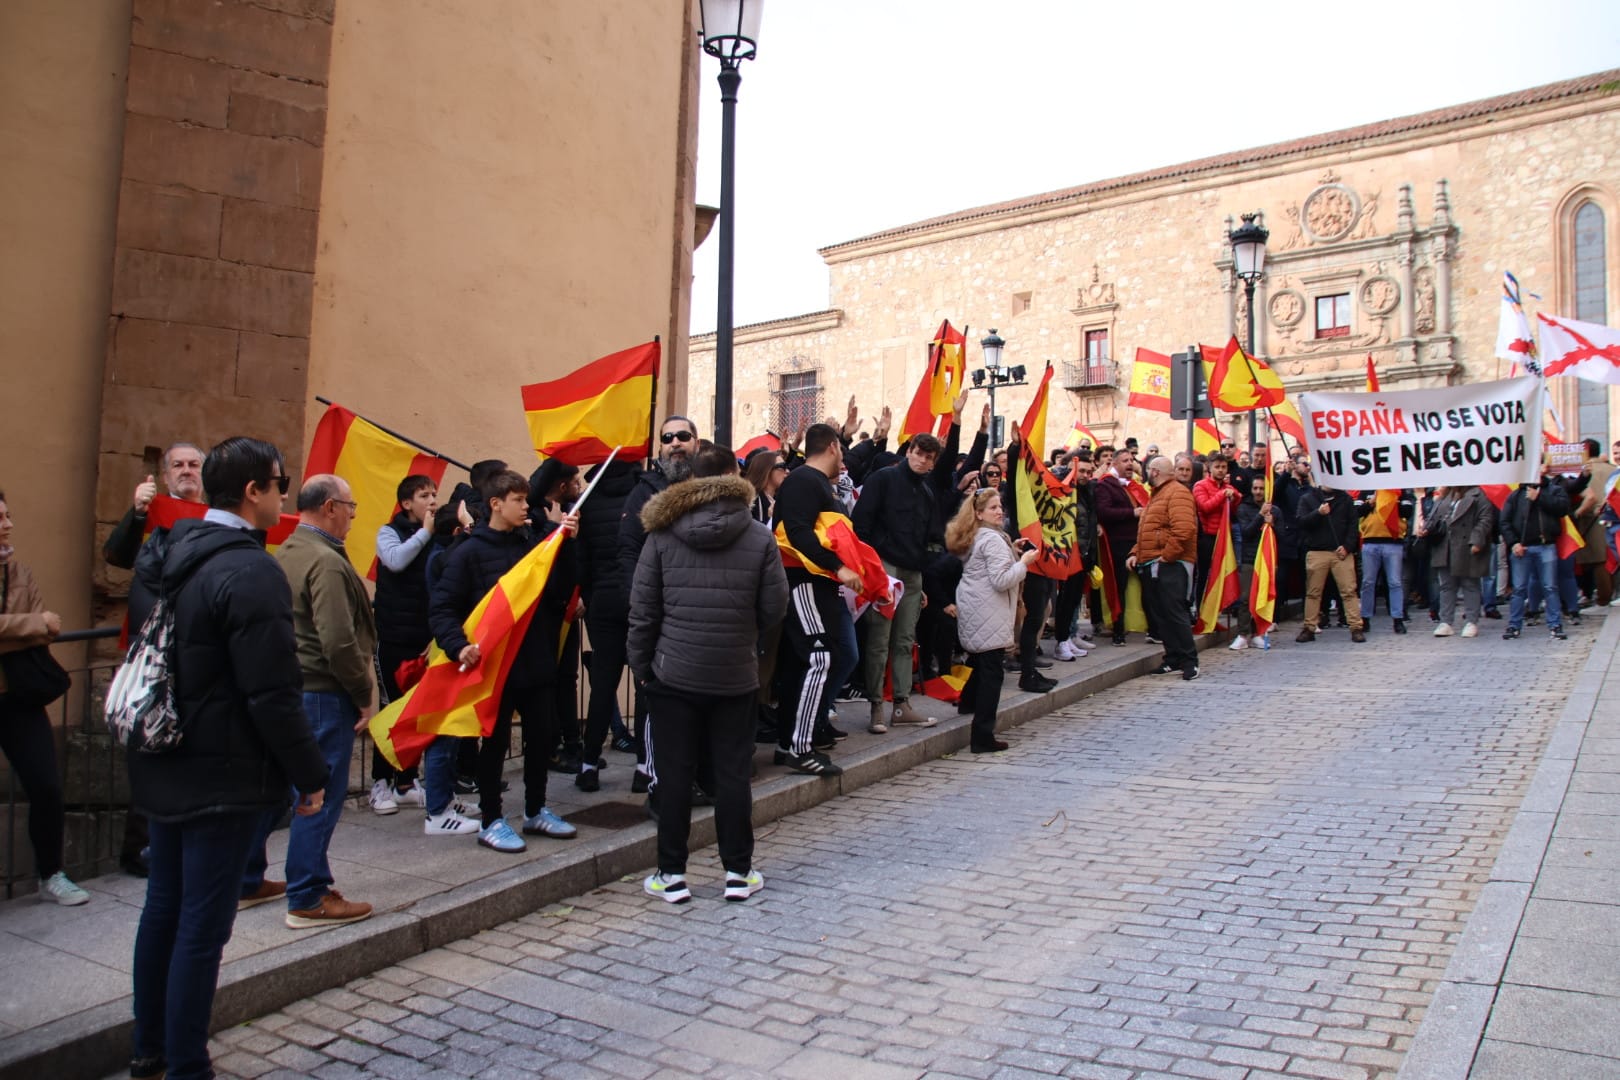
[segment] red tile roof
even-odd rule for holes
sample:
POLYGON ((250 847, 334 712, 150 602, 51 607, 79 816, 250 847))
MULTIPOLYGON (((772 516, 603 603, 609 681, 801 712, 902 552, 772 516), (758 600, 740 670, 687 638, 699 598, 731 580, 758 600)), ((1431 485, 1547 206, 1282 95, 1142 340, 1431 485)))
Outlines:
POLYGON ((824 255, 852 246, 912 234, 943 225, 962 223, 1015 211, 1028 210, 1152 182, 1216 173, 1244 165, 1303 154, 1343 145, 1378 140, 1474 120, 1503 112, 1591 94, 1612 94, 1620 89, 1620 68, 1441 109, 1229 153, 1050 192, 947 214, 818 249, 824 255))

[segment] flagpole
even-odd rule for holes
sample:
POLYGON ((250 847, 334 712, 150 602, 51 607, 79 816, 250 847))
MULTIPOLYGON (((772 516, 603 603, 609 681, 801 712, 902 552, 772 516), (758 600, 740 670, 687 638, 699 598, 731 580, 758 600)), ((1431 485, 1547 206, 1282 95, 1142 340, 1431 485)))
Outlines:
MULTIPOLYGON (((653 370, 649 418, 646 467, 650 470, 652 460, 656 453, 654 445, 655 441, 655 430, 657 419, 657 408, 658 378, 662 363, 661 345, 659 363, 653 370)), ((661 336, 656 334, 653 339, 654 344, 660 344, 661 336)))
MULTIPOLYGON (((356 412, 356 417, 365 421, 384 433, 424 452, 440 459, 465 471, 471 471, 469 466, 377 422, 356 412)), ((315 395, 314 399, 318 402, 329 406, 336 405, 336 403, 320 395, 315 395)))

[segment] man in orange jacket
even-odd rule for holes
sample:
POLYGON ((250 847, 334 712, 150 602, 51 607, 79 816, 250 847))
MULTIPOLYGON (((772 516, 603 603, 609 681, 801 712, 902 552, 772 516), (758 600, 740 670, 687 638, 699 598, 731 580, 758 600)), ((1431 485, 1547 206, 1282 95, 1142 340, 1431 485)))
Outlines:
POLYGON ((1198 528, 1195 502, 1189 488, 1175 480, 1173 463, 1161 456, 1150 461, 1147 475, 1154 492, 1139 521, 1138 537, 1127 563, 1130 568, 1145 567, 1154 579, 1154 588, 1149 589, 1164 647, 1164 661, 1154 673, 1167 674, 1179 671, 1186 682, 1199 678, 1197 654, 1193 638, 1191 609, 1194 561, 1196 557, 1198 528))

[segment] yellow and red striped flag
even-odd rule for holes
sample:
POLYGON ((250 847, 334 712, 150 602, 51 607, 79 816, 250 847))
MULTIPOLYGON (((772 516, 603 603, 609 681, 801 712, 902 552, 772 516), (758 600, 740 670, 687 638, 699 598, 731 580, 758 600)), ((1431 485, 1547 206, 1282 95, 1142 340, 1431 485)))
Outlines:
POLYGON ((1268 425, 1281 435, 1290 454, 1296 450, 1308 452, 1308 443, 1302 417, 1295 405, 1285 398, 1282 402, 1272 407, 1268 413, 1268 425))
POLYGON ((1019 429, 1020 436, 1038 460, 1045 461, 1048 395, 1048 386, 1053 374, 1053 367, 1049 362, 1019 429))
MULTIPOLYGON (((1399 508, 1399 491, 1395 489, 1380 489, 1375 493, 1373 513, 1383 524, 1389 536, 1399 539, 1403 537, 1403 528, 1399 508)), ((1373 358, 1369 353, 1366 362, 1366 392, 1377 393, 1381 390, 1373 358)))
POLYGON ((1279 378, 1265 362, 1246 356, 1234 335, 1223 350, 1200 346, 1210 402, 1225 412, 1245 412, 1276 405, 1284 399, 1285 393, 1279 378))
MULTIPOLYGON (((848 568, 855 571, 861 579, 861 596, 872 601, 889 591, 888 575, 877 552, 857 536, 849 518, 841 513, 828 511, 818 515, 814 529, 818 540, 848 568)), ((779 548, 784 567, 798 568, 814 575, 836 580, 836 575, 819 566, 794 547, 787 537, 784 525, 778 523, 775 529, 775 538, 779 548)))
MULTIPOLYGON (((1255 634, 1264 636, 1275 622, 1276 576, 1278 555, 1276 538, 1272 523, 1266 522, 1262 527, 1251 580, 1249 604, 1255 634)), ((1267 468, 1264 481, 1264 501, 1268 504, 1272 502, 1273 488, 1273 472, 1267 468)))
POLYGON ((1166 355, 1156 353, 1138 346, 1132 367, 1128 391, 1127 406, 1165 413, 1170 413, 1170 358, 1166 355))
POLYGON ((349 484, 356 504, 351 530, 344 545, 352 564, 364 577, 375 579, 377 534, 398 509, 396 494, 399 483, 407 476, 421 474, 441 484, 448 463, 445 459, 423 451, 391 435, 346 408, 335 404, 329 406, 316 427, 307 459, 304 480, 320 474, 336 474, 349 484))
POLYGON ((1084 446, 1094 451, 1101 445, 1100 441, 1089 428, 1077 419, 1065 441, 1064 450, 1073 450, 1084 446))
POLYGON ((1198 454, 1210 455, 1218 452, 1220 448, 1221 434, 1212 419, 1195 419, 1194 426, 1194 452, 1198 454))
POLYGON ((493 729, 500 698, 510 669, 531 622, 565 536, 558 528, 503 575, 464 621, 463 628, 469 641, 479 646, 481 659, 477 666, 466 672, 435 643, 430 648, 427 668, 419 682, 371 718, 368 729, 377 746, 396 769, 413 768, 434 738, 441 736, 488 736, 493 729))
POLYGON ((657 340, 600 358, 559 379, 521 387, 525 418, 535 450, 543 458, 554 457, 569 465, 586 466, 604 462, 615 445, 621 447, 620 457, 631 460, 649 455, 654 391, 662 350, 657 340))
POLYGON ((961 394, 966 372, 966 334, 952 327, 948 320, 944 320, 930 343, 927 367, 902 423, 898 440, 901 445, 918 434, 934 431, 937 421, 941 437, 949 430, 947 418, 952 415, 954 399, 961 394))
MULTIPOLYGON (((148 507, 142 540, 150 537, 155 528, 172 529, 179 521, 191 518, 203 518, 208 508, 206 504, 190 502, 164 495, 156 495, 148 507)), ((299 523, 297 514, 282 514, 277 526, 266 533, 266 549, 272 553, 288 538, 299 523)))
POLYGON ((1207 633, 1215 628, 1222 611, 1238 599, 1239 585, 1236 562, 1231 540, 1230 503, 1226 501, 1222 507, 1221 523, 1216 535, 1208 579, 1194 628, 1194 633, 1207 633))

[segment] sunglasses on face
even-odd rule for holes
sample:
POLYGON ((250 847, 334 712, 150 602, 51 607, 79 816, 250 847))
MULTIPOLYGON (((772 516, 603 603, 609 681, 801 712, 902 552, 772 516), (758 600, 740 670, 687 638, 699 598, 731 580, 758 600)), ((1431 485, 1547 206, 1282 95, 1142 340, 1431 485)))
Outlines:
POLYGON ((274 483, 278 489, 279 494, 285 496, 290 488, 291 477, 286 475, 276 475, 269 478, 269 482, 274 483))
POLYGON ((661 444, 668 445, 676 441, 683 443, 691 441, 694 437, 691 431, 685 430, 670 432, 665 432, 660 435, 661 444))

